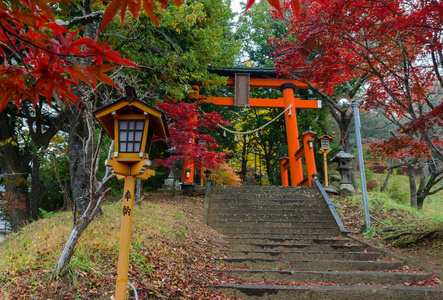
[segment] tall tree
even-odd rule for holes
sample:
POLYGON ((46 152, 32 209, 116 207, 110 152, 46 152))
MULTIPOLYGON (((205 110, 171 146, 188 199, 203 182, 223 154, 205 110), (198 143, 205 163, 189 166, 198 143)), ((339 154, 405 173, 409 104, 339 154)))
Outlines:
MULTIPOLYGON (((110 85, 116 86, 105 73, 117 66, 127 65, 136 67, 130 61, 124 59, 106 43, 96 40, 96 31, 103 31, 111 22, 119 10, 123 21, 127 7, 137 19, 141 8, 142 1, 127 2, 111 1, 104 12, 93 10, 91 1, 87 0, 82 1, 82 11, 72 19, 56 21, 50 3, 57 3, 57 0, 43 1, 30 1, 24 0, 17 3, 8 1, 0 3, 0 39, 1 43, 0 54, 4 59, 0 70, 1 78, 0 113, 12 100, 18 108, 27 100, 36 105, 45 99, 50 105, 53 101, 62 102, 70 108, 78 107, 82 100, 86 102, 87 106, 81 106, 81 110, 86 113, 86 118, 81 118, 78 110, 71 114, 71 121, 72 138, 70 144, 72 158, 77 156, 79 160, 74 160, 72 168, 79 167, 80 172, 74 178, 79 179, 73 185, 74 190, 80 192, 79 203, 88 203, 87 207, 80 205, 81 210, 85 211, 74 228, 57 267, 57 273, 65 270, 76 243, 81 233, 91 221, 99 209, 108 175, 101 185, 97 185, 97 152, 95 148, 95 133, 92 114, 95 98, 90 94, 82 94, 80 88, 87 85, 97 89, 97 81, 110 85), (85 29, 69 30, 78 25, 86 25, 85 29), (97 25, 103 15, 103 21, 99 30, 97 25), (79 156, 79 149, 84 149, 84 155, 79 156), (83 180, 89 178, 88 182, 83 180)), ((157 22, 157 10, 155 2, 144 0, 143 6, 148 16, 157 22)), ((198 26, 205 18, 193 22, 191 17, 190 28, 198 26)), ((174 30, 179 33, 181 28, 173 22, 174 30)), ((205 45, 207 51, 212 49, 216 44, 205 45)), ((279 2, 271 1, 275 7, 279 9, 279 2)), ((59 9, 62 4, 58 3, 54 8, 59 9)), ((165 6, 169 1, 160 1, 165 6)), ((180 5, 182 1, 173 1, 180 5)), ((185 25, 189 19, 185 18, 185 25)), ((77 5, 80 1, 74 1, 77 5)), ((251 5, 255 1, 249 1, 251 5)))
POLYGON ((0 113, 0 121, 1 125, 0 138, 0 168, 5 184, 6 190, 23 202, 23 207, 15 209, 11 212, 10 217, 11 227, 13 231, 20 229, 29 218, 33 219, 37 219, 40 195, 40 187, 41 185, 39 173, 40 160, 39 156, 48 146, 51 139, 63 125, 65 120, 65 116, 57 113, 56 110, 51 109, 42 103, 37 103, 33 109, 29 103, 22 105, 22 109, 17 112, 17 107, 9 105, 0 113), (30 175, 30 183, 28 178, 30 175))
MULTIPOLYGON (((67 106, 72 105, 72 114, 76 114, 78 105, 82 100, 72 92, 73 87, 78 86, 82 83, 95 87, 98 80, 112 85, 113 84, 105 72, 115 67, 110 64, 123 65, 134 65, 114 51, 107 44, 88 38, 78 38, 79 30, 71 31, 67 30, 74 24, 80 24, 86 19, 83 17, 73 18, 72 22, 55 22, 51 7, 44 2, 39 2, 38 6, 33 2, 22 1, 20 4, 3 2, 0 5, 0 11, 2 15, 0 22, 0 39, 2 43, 0 54, 4 60, 0 68, 1 75, 0 82, 1 89, 0 102, 0 112, 12 100, 18 109, 22 107, 23 115, 27 115, 30 136, 38 149, 48 144, 50 139, 56 132, 55 126, 50 126, 44 136, 45 142, 36 141, 42 138, 41 112, 43 108, 42 100, 46 99, 49 104, 63 102, 67 106), (35 114, 30 112, 28 101, 34 105, 35 114)), ((18 170, 10 170, 14 163, 8 160, 2 160, 6 165, 2 167, 5 173, 23 173, 23 168, 18 164, 29 164, 29 160, 17 156, 14 160, 18 170)), ((34 155, 34 170, 38 172, 38 160, 34 155)), ((77 118, 75 125, 81 124, 82 118, 77 118)), ((73 131, 72 137, 76 138, 78 133, 73 131)), ((9 131, 10 137, 14 136, 14 132, 9 131)), ((34 179, 39 174, 34 171, 34 179)), ((85 176, 76 176, 77 180, 85 176)), ((84 3, 90 5, 89 0, 84 3)), ((35 216, 35 211, 30 215, 35 216)))
POLYGON ((242 52, 240 58, 241 65, 252 67, 274 67, 274 63, 270 55, 272 51, 269 43, 269 39, 277 38, 281 38, 286 31, 285 21, 280 18, 274 19, 270 12, 272 8, 268 2, 260 1, 260 2, 252 6, 244 17, 240 16, 237 21, 236 28, 236 35, 239 40, 242 41, 242 52))
MULTIPOLYGON (((302 68, 304 76, 317 79, 315 83, 321 83, 320 91, 331 95, 336 87, 347 81, 364 79, 367 89, 361 95, 365 109, 378 111, 394 122, 408 138, 426 143, 435 157, 442 158, 442 149, 440 145, 441 136, 437 130, 433 130, 428 126, 419 127, 425 113, 431 114, 434 118, 442 120, 441 112, 429 92, 434 82, 439 82, 441 62, 438 58, 442 47, 441 39, 442 25, 440 16, 443 8, 440 2, 431 0, 418 3, 409 0, 381 1, 360 1, 334 0, 327 6, 312 2, 306 2, 298 20, 291 25, 288 39, 274 41, 278 47, 276 63, 282 73, 294 74, 302 68)), ((418 188, 411 184, 411 197, 418 197, 410 201, 421 207, 425 196, 431 192, 430 187, 443 179, 443 169, 441 166, 435 173, 435 178, 428 177, 426 184, 420 184, 418 188)), ((425 180, 424 173, 420 177, 425 180)))
POLYGON ((239 42, 235 41, 230 27, 233 14, 223 1, 208 0, 198 1, 199 2, 186 1, 179 7, 171 5, 164 9, 157 25, 142 13, 138 19, 127 17, 123 28, 117 23, 110 25, 103 34, 103 39, 109 41, 114 48, 139 66, 139 70, 128 70, 132 77, 138 77, 141 82, 140 90, 144 91, 148 100, 153 103, 162 101, 165 95, 171 99, 184 99, 194 92, 193 85, 199 85, 206 95, 221 85, 225 80, 214 74, 208 72, 208 67, 221 68, 232 64, 240 46, 239 42))
POLYGON ((158 104, 159 108, 165 111, 171 120, 169 124, 170 130, 170 136, 168 140, 169 147, 174 148, 173 154, 170 157, 156 161, 161 165, 168 167, 173 167, 177 161, 182 162, 186 160, 192 160, 196 174, 202 169, 206 170, 217 171, 220 165, 225 162, 225 153, 214 151, 221 148, 210 135, 198 132, 200 128, 205 128, 211 130, 217 127, 218 124, 228 125, 228 122, 222 119, 219 114, 214 112, 208 113, 201 113, 198 108, 198 100, 197 102, 189 103, 182 102, 178 103, 162 103, 158 104))

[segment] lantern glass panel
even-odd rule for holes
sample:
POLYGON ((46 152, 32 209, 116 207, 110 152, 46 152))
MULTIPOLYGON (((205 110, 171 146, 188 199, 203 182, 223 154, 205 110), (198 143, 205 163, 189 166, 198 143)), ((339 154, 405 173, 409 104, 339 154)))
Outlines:
POLYGON ((329 148, 329 140, 327 139, 322 139, 322 148, 329 148))
POLYGON ((143 133, 145 122, 143 119, 139 120, 127 120, 123 119, 118 121, 119 129, 118 127, 119 135, 119 152, 126 153, 136 153, 140 152, 142 139, 143 137, 143 133))
POLYGON ((127 140, 127 131, 121 131, 120 134, 120 141, 122 141, 126 142, 127 140))

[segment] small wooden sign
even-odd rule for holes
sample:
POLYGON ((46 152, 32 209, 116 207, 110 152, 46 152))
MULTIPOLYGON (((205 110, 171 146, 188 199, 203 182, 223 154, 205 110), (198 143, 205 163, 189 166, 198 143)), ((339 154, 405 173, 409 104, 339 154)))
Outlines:
POLYGON ((249 107, 249 103, 250 81, 250 74, 246 73, 236 73, 235 76, 235 97, 234 106, 237 107, 249 107))

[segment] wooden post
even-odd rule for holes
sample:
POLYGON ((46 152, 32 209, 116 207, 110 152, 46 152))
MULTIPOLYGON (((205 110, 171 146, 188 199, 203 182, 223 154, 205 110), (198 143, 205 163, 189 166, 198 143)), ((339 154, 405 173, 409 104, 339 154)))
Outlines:
POLYGON ((298 131, 296 115, 294 93, 294 89, 297 87, 292 83, 284 83, 280 88, 283 93, 284 103, 284 107, 285 109, 292 105, 291 109, 287 110, 285 113, 286 132, 287 138, 288 148, 289 166, 291 178, 291 185, 296 186, 303 180, 302 165, 300 159, 298 162, 295 158, 295 154, 300 147, 298 136, 298 131))
POLYGON ((119 254, 117 274, 116 291, 116 300, 125 300, 126 296, 128 276, 129 262, 129 253, 131 233, 131 229, 133 210, 134 196, 134 183, 135 181, 134 176, 125 176, 123 201, 122 212, 121 226, 120 237, 119 254))
MULTIPOLYGON (((184 161, 182 169, 181 182, 190 184, 194 182, 195 170, 194 166, 194 162, 192 158, 188 158, 184 161)), ((190 141, 191 144, 195 144, 195 138, 194 138, 197 133, 197 120, 198 116, 196 115, 194 116, 193 116, 191 121, 195 124, 193 132, 193 136, 191 140, 190 141)), ((189 156, 191 156, 192 152, 189 152, 189 156)))
POLYGON ((325 184, 326 188, 328 185, 328 178, 327 161, 327 153, 325 150, 323 153, 324 165, 324 170, 325 184))

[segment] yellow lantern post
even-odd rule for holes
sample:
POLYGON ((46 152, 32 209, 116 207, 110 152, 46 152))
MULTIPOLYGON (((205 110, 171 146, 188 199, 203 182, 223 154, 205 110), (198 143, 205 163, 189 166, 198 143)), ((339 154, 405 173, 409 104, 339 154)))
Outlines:
POLYGON ((331 150, 330 147, 330 143, 334 138, 333 136, 326 134, 321 135, 318 139, 314 142, 319 144, 319 149, 318 153, 323 154, 324 165, 324 169, 325 185, 327 188, 328 184, 328 180, 327 161, 327 153, 331 150))
POLYGON ((164 138, 168 138, 169 134, 164 116, 162 112, 153 107, 148 105, 136 98, 135 90, 131 87, 127 85, 126 89, 126 97, 120 99, 109 105, 98 110, 94 113, 97 119, 110 137, 115 141, 115 150, 111 158, 105 162, 106 166, 111 167, 119 180, 124 180, 124 187, 121 226, 116 288, 115 300, 126 300, 126 295, 128 278, 130 241, 134 199, 134 185, 135 179, 139 179, 144 180, 155 174, 154 170, 149 170, 150 163, 149 156, 150 149, 154 135, 164 138))

